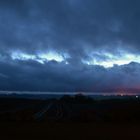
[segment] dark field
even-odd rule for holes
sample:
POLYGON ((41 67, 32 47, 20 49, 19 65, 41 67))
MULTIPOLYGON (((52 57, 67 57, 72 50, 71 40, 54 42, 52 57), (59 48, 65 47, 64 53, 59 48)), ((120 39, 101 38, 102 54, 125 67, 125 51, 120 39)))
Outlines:
POLYGON ((139 140, 140 138, 140 134, 139 129, 140 131, 140 125, 138 124, 128 124, 130 123, 124 124, 120 124, 100 123, 52 123, 50 124, 46 123, 19 123, 15 122, 11 123, 1 123, 0 126, 0 132, 1 134, 0 139, 3 140, 8 140, 12 139, 17 140, 36 140, 59 139, 65 140, 80 139, 84 139, 88 140, 93 139, 112 140, 128 140, 128 139, 132 140, 136 139, 139 140))
POLYGON ((12 139, 17 140, 36 140, 59 139, 63 140, 82 139, 86 139, 117 140, 121 139, 126 140, 130 139, 131 140, 137 139, 140 140, 140 100, 132 98, 120 100, 121 99, 102 100, 98 101, 81 95, 76 95, 75 97, 65 96, 60 99, 36 100, 27 99, 5 98, 0 98, 0 140, 8 140, 12 139))

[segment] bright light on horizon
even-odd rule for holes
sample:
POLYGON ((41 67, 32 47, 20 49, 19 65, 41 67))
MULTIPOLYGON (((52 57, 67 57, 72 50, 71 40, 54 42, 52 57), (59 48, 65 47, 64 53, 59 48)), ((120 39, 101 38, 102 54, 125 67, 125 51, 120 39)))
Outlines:
POLYGON ((64 54, 62 55, 56 52, 50 51, 45 53, 43 52, 44 53, 33 54, 29 54, 19 51, 15 51, 17 52, 12 52, 11 57, 13 60, 20 60, 24 61, 33 60, 38 62, 42 64, 44 64, 46 62, 54 60, 58 62, 66 61, 65 63, 67 64, 69 63, 65 60, 68 56, 69 55, 64 54))
POLYGON ((109 59, 101 60, 98 59, 93 57, 92 59, 87 61, 88 60, 83 60, 83 63, 90 65, 97 65, 104 66, 106 68, 113 67, 115 65, 120 65, 118 66, 128 64, 132 62, 135 62, 140 63, 140 55, 136 55, 127 53, 120 56, 113 56, 113 55, 109 53, 105 53, 107 54, 103 54, 109 59))
POLYGON ((62 57, 63 56, 55 52, 49 52, 47 53, 42 53, 38 55, 39 58, 43 60, 51 61, 54 60, 58 62, 60 62, 64 61, 64 58, 62 57))
MULTIPOLYGON (((140 63, 140 55, 136 55, 128 53, 124 53, 123 55, 119 55, 119 56, 111 54, 112 53, 103 53, 105 54, 100 54, 99 57, 97 57, 93 55, 90 60, 82 60, 83 63, 89 65, 99 65, 104 67, 107 68, 113 67, 115 65, 123 65, 128 64, 132 62, 135 62, 140 63), (100 55, 101 57, 103 56, 106 58, 104 59, 100 59, 100 55)), ((23 60, 21 61, 33 60, 38 62, 42 64, 44 64, 46 62, 54 60, 58 62, 65 62, 65 64, 67 64, 69 63, 65 60, 70 57, 69 55, 64 53, 62 54, 58 53, 54 51, 45 52, 36 54, 30 54, 24 53, 20 51, 19 51, 11 53, 11 56, 13 60, 23 60)))
POLYGON ((31 54, 28 54, 17 51, 18 52, 13 52, 11 56, 13 60, 17 60, 15 59, 20 60, 32 60, 36 59, 36 56, 31 54))

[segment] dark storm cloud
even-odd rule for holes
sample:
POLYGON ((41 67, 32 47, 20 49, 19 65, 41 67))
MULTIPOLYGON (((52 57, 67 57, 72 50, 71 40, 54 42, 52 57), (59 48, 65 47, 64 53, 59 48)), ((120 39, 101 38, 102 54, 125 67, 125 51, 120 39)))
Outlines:
POLYGON ((119 66, 114 66, 113 68, 107 69, 104 68, 100 66, 93 66, 81 65, 77 67, 73 67, 72 65, 67 65, 67 66, 63 63, 58 63, 54 61, 51 61, 43 65, 39 63, 32 61, 24 62, 20 61, 16 61, 15 63, 6 64, 2 62, 0 64, 2 67, 0 70, 0 88, 3 90, 14 90, 37 91, 93 91, 98 92, 107 91, 105 92, 114 91, 124 91, 128 89, 130 89, 134 91, 139 90, 140 78, 140 64, 134 62, 127 65, 119 66))
POLYGON ((104 49, 109 51, 113 51, 114 47, 122 47, 127 46, 123 49, 130 49, 139 48, 139 36, 140 32, 139 23, 140 21, 139 16, 140 12, 139 8, 140 2, 137 0, 117 0, 119 1, 111 0, 90 0, 86 1, 82 0, 65 0, 67 1, 61 0, 59 1, 55 0, 49 1, 51 0, 22 0, 16 1, 2 0, 0 1, 1 9, 1 21, 0 28, 2 32, 1 36, 1 45, 10 49, 16 48, 25 50, 27 47, 27 51, 34 51, 38 49, 45 49, 49 46, 55 49, 68 51, 73 57, 78 55, 82 57, 82 56, 87 55, 85 52, 85 48, 94 51, 95 49, 99 50, 103 48, 104 49), (122 42, 121 46, 119 46, 119 42, 122 42))
POLYGON ((0 76, 1 82, 0 87, 1 89, 16 90, 51 90, 58 91, 65 90, 74 91, 79 90, 92 91, 104 91, 113 89, 124 88, 137 88, 139 83, 139 64, 134 64, 132 63, 128 65, 118 66, 108 69, 106 69, 100 66, 89 66, 82 63, 82 59, 89 60, 91 56, 101 61, 110 58, 102 53, 107 52, 119 57, 121 50, 135 54, 140 54, 140 38, 139 40, 140 32, 140 1, 138 0, 62 0, 0 0, 0 59, 1 57, 0 66, 0 76), (64 62, 59 63, 54 61, 52 62, 47 62, 43 65, 33 60, 21 61, 11 60, 11 53, 19 50, 29 54, 36 54, 39 52, 43 52, 46 50, 55 50, 59 53, 66 53, 71 56, 67 59, 69 65, 64 64, 64 62))

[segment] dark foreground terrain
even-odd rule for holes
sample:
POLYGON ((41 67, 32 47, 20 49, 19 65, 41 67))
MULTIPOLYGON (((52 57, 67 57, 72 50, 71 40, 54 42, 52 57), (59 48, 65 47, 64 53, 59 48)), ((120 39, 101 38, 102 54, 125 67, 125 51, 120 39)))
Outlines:
POLYGON ((50 99, 46 100, 11 98, 0 98, 0 140, 8 140, 12 139, 17 140, 36 140, 59 139, 63 140, 71 139, 69 140, 76 139, 88 139, 117 140, 121 139, 126 140, 130 139, 131 140, 136 139, 140 140, 140 100, 135 98, 119 99, 102 100, 98 101, 82 95, 77 95, 72 97, 70 96, 64 96, 59 99, 50 99))
POLYGON ((42 122, 36 123, 24 123, 10 122, 8 123, 1 123, 0 126, 0 139, 3 140, 12 140, 10 139, 17 140, 47 140, 51 139, 58 140, 84 140, 82 139, 89 140, 91 139, 96 140, 140 140, 140 134, 139 129, 140 131, 140 125, 138 124, 128 124, 104 123, 55 123, 40 123, 42 122))

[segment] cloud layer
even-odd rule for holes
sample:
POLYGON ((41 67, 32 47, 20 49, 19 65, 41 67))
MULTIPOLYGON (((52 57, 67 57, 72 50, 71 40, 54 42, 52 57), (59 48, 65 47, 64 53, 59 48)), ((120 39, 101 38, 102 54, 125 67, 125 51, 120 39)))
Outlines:
POLYGON ((140 83, 140 68, 140 55, 140 38, 139 40, 140 32, 140 8, 139 10, 140 0, 60 0, 11 0, 0 0, 0 78, 0 90, 27 90, 50 91, 114 91, 123 90, 138 91, 140 83))

